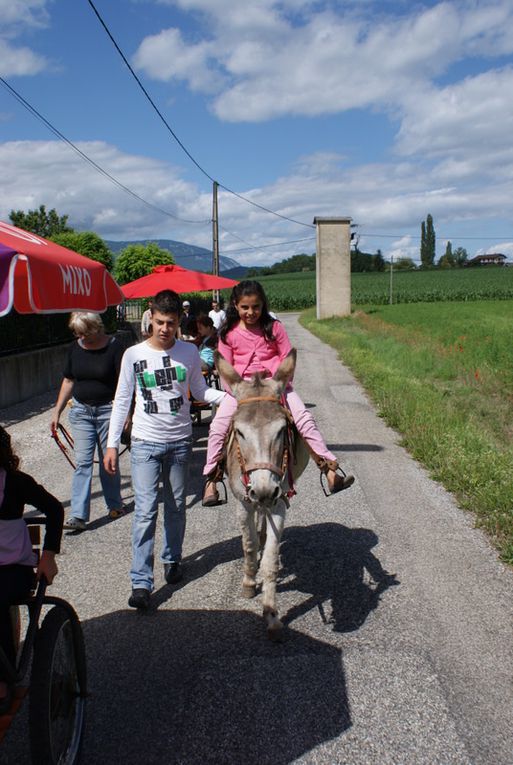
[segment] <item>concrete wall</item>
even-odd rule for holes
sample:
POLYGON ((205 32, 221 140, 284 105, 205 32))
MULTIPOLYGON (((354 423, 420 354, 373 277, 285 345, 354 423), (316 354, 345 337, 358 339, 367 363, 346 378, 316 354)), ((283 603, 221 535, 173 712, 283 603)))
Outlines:
POLYGON ((316 300, 317 306, 316 315, 317 319, 329 318, 333 316, 348 316, 351 312, 351 269, 350 246, 350 226, 351 218, 339 218, 317 217, 313 220, 317 228, 316 280, 316 300))
MULTIPOLYGON (((0 409, 16 404, 59 387, 62 381, 62 374, 68 350, 70 343, 66 344, 19 354, 14 354, 0 358, 0 409)), ((132 344, 133 340, 129 332, 122 331, 115 334, 125 347, 132 344)))

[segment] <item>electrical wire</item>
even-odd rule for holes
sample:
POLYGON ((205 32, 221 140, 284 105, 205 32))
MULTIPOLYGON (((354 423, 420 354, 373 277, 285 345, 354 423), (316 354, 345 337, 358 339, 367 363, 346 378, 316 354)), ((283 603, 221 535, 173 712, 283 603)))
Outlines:
MULTIPOLYGON (((90 6, 104 30, 133 77, 158 116, 179 146, 203 175, 209 179, 212 183, 216 182, 212 176, 204 169, 185 146, 171 127, 139 78, 130 64, 92 0, 87 0, 90 6)), ((311 228, 316 228, 311 224, 302 222, 276 212, 234 191, 221 183, 218 184, 220 188, 246 202, 266 212, 289 222, 311 228)))
MULTIPOLYGON (((223 253, 225 255, 230 255, 230 253, 237 253, 246 252, 252 249, 258 249, 258 250, 282 246, 309 241, 315 241, 315 237, 308 237, 300 239, 286 241, 282 241, 270 244, 260 245, 258 248, 246 242, 243 243, 248 244, 248 247, 243 249, 236 249, 224 250, 223 253)), ((241 237, 235 237, 239 239, 241 237)))
POLYGON ((148 207, 165 215, 177 221, 185 223, 204 225, 211 222, 211 219, 201 220, 192 220, 184 219, 148 201, 122 183, 98 164, 79 148, 53 125, 34 107, 3 78, 0 75, 0 82, 23 107, 39 120, 57 137, 65 143, 93 168, 118 187, 148 207))

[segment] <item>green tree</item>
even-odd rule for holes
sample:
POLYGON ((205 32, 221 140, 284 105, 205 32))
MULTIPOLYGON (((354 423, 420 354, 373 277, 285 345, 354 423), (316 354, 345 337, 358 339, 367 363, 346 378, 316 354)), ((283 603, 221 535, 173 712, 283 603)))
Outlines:
POLYGON ((459 267, 463 266, 466 262, 468 258, 468 253, 466 249, 462 247, 458 247, 453 253, 454 264, 459 267))
POLYGON ((64 232, 70 232, 74 230, 67 226, 68 215, 59 216, 54 208, 47 212, 45 205, 41 205, 38 210, 30 210, 27 212, 20 210, 10 210, 9 218, 13 225, 24 230, 34 233, 45 238, 50 238, 57 234, 64 232))
POLYGON ((415 262, 411 258, 407 257, 401 257, 396 260, 394 260, 393 267, 396 270, 415 270, 416 268, 415 262))
POLYGON ((381 249, 378 249, 373 257, 373 270, 379 272, 383 272, 385 269, 385 261, 383 257, 381 249))
POLYGON ((422 267, 427 268, 432 267, 434 263, 436 251, 436 235, 431 214, 428 214, 426 220, 421 222, 421 233, 420 256, 422 267))
POLYGON ((108 248, 103 239, 93 232, 88 231, 80 232, 69 231, 58 234, 51 237, 54 242, 75 251, 84 256, 104 264, 109 271, 112 269, 113 263, 112 253, 108 248))
POLYGON ((174 259, 170 251, 161 248, 155 243, 151 242, 145 245, 141 244, 131 244, 121 251, 114 266, 113 272, 116 279, 120 284, 125 284, 146 275, 150 273, 154 266, 174 264, 174 259))
POLYGON ((444 255, 440 258, 438 262, 438 266, 442 268, 449 268, 453 267, 455 263, 453 254, 452 249, 452 245, 450 241, 448 241, 446 247, 444 255))

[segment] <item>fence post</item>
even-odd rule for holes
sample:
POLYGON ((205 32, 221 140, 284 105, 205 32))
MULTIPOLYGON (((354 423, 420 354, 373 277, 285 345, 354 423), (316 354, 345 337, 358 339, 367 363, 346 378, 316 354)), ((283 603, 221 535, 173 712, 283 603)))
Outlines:
POLYGON ((315 217, 314 221, 317 231, 316 274, 316 284, 317 320, 334 316, 348 316, 351 312, 351 268, 350 245, 350 229, 351 217, 315 217))

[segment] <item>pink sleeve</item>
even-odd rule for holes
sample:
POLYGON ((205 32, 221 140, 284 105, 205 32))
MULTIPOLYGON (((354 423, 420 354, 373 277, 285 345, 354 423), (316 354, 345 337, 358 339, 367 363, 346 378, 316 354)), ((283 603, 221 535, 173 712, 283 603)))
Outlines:
POLYGON ((282 323, 276 320, 273 325, 273 334, 276 339, 279 357, 281 362, 288 354, 292 348, 290 341, 282 323))
MULTIPOLYGON (((233 366, 233 351, 232 347, 220 338, 219 339, 217 349, 222 356, 227 361, 233 366)), ((226 339, 228 340, 228 336, 226 339)))

